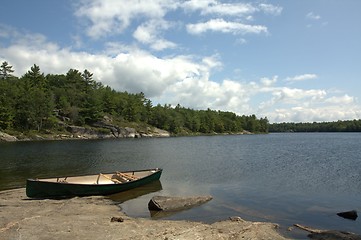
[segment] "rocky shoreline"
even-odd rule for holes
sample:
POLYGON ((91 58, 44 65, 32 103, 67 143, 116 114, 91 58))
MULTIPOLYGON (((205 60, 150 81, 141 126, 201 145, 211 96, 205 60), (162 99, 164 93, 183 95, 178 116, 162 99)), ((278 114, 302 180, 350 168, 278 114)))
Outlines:
POLYGON ((19 133, 19 136, 14 136, 0 131, 0 141, 9 142, 23 141, 46 140, 60 140, 83 139, 105 139, 128 138, 141 138, 164 137, 170 137, 170 133, 164 130, 156 128, 147 128, 147 130, 143 132, 137 132, 134 128, 126 127, 123 128, 117 127, 116 131, 106 132, 99 130, 95 128, 74 126, 68 126, 66 132, 58 133, 36 134, 30 137, 19 133))
POLYGON ((30 199, 25 196, 25 188, 10 190, 0 192, 0 239, 26 239, 30 240, 47 239, 105 239, 109 240, 116 239, 187 239, 191 240, 196 239, 271 239, 275 240, 287 239, 277 231, 278 225, 273 223, 257 222, 251 222, 243 220, 238 217, 234 217, 229 220, 208 224, 197 222, 184 221, 154 220, 142 218, 131 218, 121 212, 120 208, 107 198, 97 196, 56 200, 45 199, 41 200, 34 200, 30 199))

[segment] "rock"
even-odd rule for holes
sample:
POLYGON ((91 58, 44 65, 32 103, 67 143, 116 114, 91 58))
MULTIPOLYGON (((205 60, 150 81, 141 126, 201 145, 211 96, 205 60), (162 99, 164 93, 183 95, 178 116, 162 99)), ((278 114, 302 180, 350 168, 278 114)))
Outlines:
POLYGON ((325 240, 361 240, 361 236, 349 232, 335 231, 329 230, 331 231, 326 231, 319 233, 312 233, 307 236, 312 239, 325 240))
POLYGON ((306 231, 312 233, 307 236, 312 239, 325 240, 361 240, 361 236, 351 232, 341 231, 329 230, 325 230, 317 229, 306 226, 305 226, 298 224, 294 224, 294 226, 306 231))
POLYGON ((111 222, 122 222, 125 220, 121 217, 112 217, 111 220, 111 222))
POLYGON ((153 128, 153 133, 151 134, 155 137, 170 137, 170 133, 168 131, 157 128, 153 128))
POLYGON ((246 221, 241 218, 242 217, 237 216, 233 216, 229 218, 231 221, 236 222, 241 221, 239 222, 243 222, 246 221))
POLYGON ((198 206, 211 200, 213 196, 201 196, 183 197, 161 196, 155 196, 149 201, 148 205, 148 209, 150 210, 161 211, 178 211, 191 208, 191 207, 198 206))
POLYGON ((336 214, 339 216, 347 219, 356 220, 358 216, 357 213, 357 211, 355 210, 351 210, 353 211, 341 212, 336 214))
POLYGON ((126 135, 125 133, 125 137, 131 138, 135 138, 135 137, 137 133, 135 129, 134 128, 126 127, 124 128, 126 135))
POLYGON ((6 133, 0 131, 0 141, 5 141, 9 142, 18 141, 18 140, 17 138, 6 133))

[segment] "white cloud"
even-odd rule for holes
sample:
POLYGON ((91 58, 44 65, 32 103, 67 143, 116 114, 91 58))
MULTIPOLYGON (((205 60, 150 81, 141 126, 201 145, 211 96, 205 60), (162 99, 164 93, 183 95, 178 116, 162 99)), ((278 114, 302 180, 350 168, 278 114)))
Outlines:
POLYGON ((244 3, 219 3, 217 2, 216 4, 210 5, 205 8, 202 9, 201 13, 204 14, 214 14, 224 16, 228 15, 233 16, 239 16, 237 17, 244 15, 253 14, 257 10, 252 4, 244 3))
POLYGON ((223 19, 212 19, 206 22, 194 24, 188 24, 187 27, 187 31, 192 34, 201 34, 208 31, 237 34, 247 34, 251 33, 256 34, 263 33, 261 32, 267 33, 267 27, 259 25, 249 25, 237 22, 232 22, 226 21, 223 19))
POLYGON ((183 10, 186 12, 195 13, 199 12, 202 16, 215 16, 220 17, 215 19, 205 19, 204 22, 197 23, 183 22, 181 24, 186 26, 187 33, 198 34, 208 31, 215 31, 225 33, 241 34, 252 33, 258 34, 263 32, 267 33, 267 27, 262 25, 251 25, 243 23, 241 19, 247 22, 254 20, 254 14, 260 12, 265 14, 278 15, 282 12, 282 7, 263 3, 259 4, 247 3, 224 3, 214 0, 190 0, 185 2, 174 0, 129 0, 126 5, 123 2, 115 0, 104 1, 100 0, 89 1, 83 0, 78 4, 75 14, 79 19, 83 20, 85 30, 87 35, 94 39, 99 39, 111 36, 122 34, 129 28, 135 28, 133 36, 139 42, 149 45, 151 49, 159 51, 169 48, 175 48, 177 44, 162 37, 163 33, 170 30, 171 23, 166 18, 172 12, 183 10), (226 21, 222 17, 234 18, 226 21))
POLYGON ((236 2, 230 3, 223 3, 218 1, 212 0, 191 0, 183 3, 181 6, 183 8, 187 11, 199 11, 203 15, 208 15, 231 16, 240 17, 244 16, 248 17, 253 14, 260 11, 269 14, 275 15, 279 15, 282 11, 282 7, 271 5, 273 4, 260 4, 258 5, 250 3, 240 3, 236 2))
POLYGON ((280 15, 283 9, 283 8, 279 6, 275 6, 271 4, 259 4, 259 9, 260 9, 264 12, 268 14, 275 15, 275 16, 280 15))
POLYGON ((93 38, 97 39, 108 35, 112 35, 122 33, 130 25, 132 20, 141 18, 148 19, 162 19, 167 12, 178 7, 178 2, 171 0, 155 0, 151 1, 147 0, 128 0, 125 4, 123 1, 111 0, 106 1, 100 0, 95 0, 93 1, 82 1, 76 12, 76 16, 84 18, 90 22, 87 26, 87 35, 93 38))
POLYGON ((300 75, 297 75, 292 77, 288 77, 287 76, 286 81, 291 82, 301 81, 310 80, 316 79, 319 77, 315 74, 304 74, 300 75))
POLYGON ((276 77, 275 75, 272 79, 264 77, 260 79, 261 83, 265 86, 270 86, 277 82, 278 78, 277 74, 276 77))
POLYGON ((350 106, 352 107, 346 109, 339 105, 328 105, 330 106, 318 107, 294 107, 290 109, 286 108, 280 108, 268 113, 267 117, 275 122, 313 122, 330 121, 345 120, 356 119, 360 116, 361 112, 360 107, 354 106, 350 106))
POLYGON ((346 94, 343 96, 334 96, 329 98, 325 100, 325 102, 335 104, 350 104, 355 103, 355 98, 346 94))
POLYGON ((140 25, 133 34, 133 37, 140 42, 144 44, 149 44, 151 48, 151 49, 159 51, 162 50, 170 48, 174 48, 178 45, 174 43, 164 39, 160 36, 161 32, 170 28, 171 24, 163 20, 156 19, 158 20, 151 20, 140 25))
POLYGON ((307 19, 314 20, 320 20, 321 18, 321 16, 316 14, 312 12, 309 12, 306 16, 307 19))

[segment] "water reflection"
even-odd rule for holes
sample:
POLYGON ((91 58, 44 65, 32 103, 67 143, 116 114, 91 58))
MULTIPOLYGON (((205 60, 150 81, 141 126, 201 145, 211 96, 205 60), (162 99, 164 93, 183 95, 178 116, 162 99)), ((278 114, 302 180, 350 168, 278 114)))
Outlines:
POLYGON ((142 196, 162 190, 162 185, 160 180, 158 180, 140 187, 123 192, 118 193, 111 195, 108 196, 110 199, 120 204, 125 202, 129 200, 135 199, 142 196))

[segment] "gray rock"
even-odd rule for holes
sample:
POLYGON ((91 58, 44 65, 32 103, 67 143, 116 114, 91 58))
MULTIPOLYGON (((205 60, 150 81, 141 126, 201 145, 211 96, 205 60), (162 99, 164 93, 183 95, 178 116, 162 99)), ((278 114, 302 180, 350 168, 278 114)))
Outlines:
POLYGON ((148 205, 148 209, 150 210, 161 211, 178 211, 191 208, 195 206, 198 206, 207 202, 211 200, 213 196, 201 196, 183 197, 161 196, 155 196, 149 201, 148 205))
POLYGON ((352 220, 356 220, 358 216, 357 213, 356 209, 351 211, 337 213, 338 216, 348 219, 352 220))
POLYGON ((5 141, 10 142, 17 141, 19 140, 15 137, 3 132, 0 132, 0 141, 5 141))

